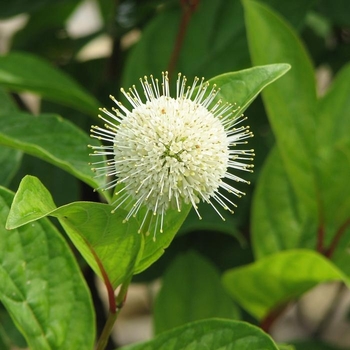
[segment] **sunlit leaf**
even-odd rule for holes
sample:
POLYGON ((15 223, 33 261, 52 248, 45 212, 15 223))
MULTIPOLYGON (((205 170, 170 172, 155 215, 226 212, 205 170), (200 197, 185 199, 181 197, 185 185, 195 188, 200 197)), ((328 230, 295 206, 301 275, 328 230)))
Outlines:
POLYGON ((22 333, 31 349, 82 349, 91 350, 94 342, 94 327, 95 323, 91 299, 86 285, 69 247, 54 226, 46 219, 22 227, 11 231, 5 230, 5 222, 14 194, 2 188, 0 192, 1 209, 0 214, 0 275, 0 299, 11 315, 15 323, 22 333))
POLYGON ((52 216, 59 219, 73 243, 96 273, 106 282, 115 288, 123 281, 132 274, 140 252, 142 236, 137 233, 138 227, 136 220, 132 220, 124 224, 125 212, 111 213, 112 207, 104 203, 75 202, 56 208, 51 196, 48 191, 36 177, 26 176, 22 181, 13 201, 6 225, 7 229, 13 229, 46 216, 52 216))
POLYGON ((162 333, 149 342, 123 347, 122 350, 186 350, 193 349, 200 350, 204 349, 217 350, 277 350, 277 347, 269 336, 260 329, 247 323, 243 322, 220 319, 209 319, 190 323, 167 332, 162 333))
POLYGON ((288 250, 263 258, 252 264, 230 270, 225 273, 223 277, 223 281, 224 285, 230 294, 237 302, 254 316, 259 319, 261 319, 274 309, 284 303, 298 297, 305 292, 320 283, 331 281, 343 281, 350 287, 350 280, 330 261, 318 253, 308 250, 288 250))
POLYGON ((311 214, 316 216, 316 189, 314 175, 316 117, 316 93, 314 71, 308 54, 292 28, 279 16, 267 7, 257 2, 249 0, 244 0, 245 16, 249 45, 253 63, 257 65, 278 63, 282 62, 289 63, 292 67, 291 71, 282 78, 264 90, 262 94, 270 122, 277 140, 278 147, 290 180, 299 199, 304 202, 306 207, 311 214))

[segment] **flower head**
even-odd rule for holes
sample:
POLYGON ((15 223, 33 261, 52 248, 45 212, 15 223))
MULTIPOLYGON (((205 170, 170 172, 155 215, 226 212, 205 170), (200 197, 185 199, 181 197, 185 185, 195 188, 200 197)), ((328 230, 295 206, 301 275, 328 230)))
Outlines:
POLYGON ((179 73, 176 85, 176 96, 171 98, 168 74, 163 72, 161 84, 151 76, 140 80, 145 98, 144 102, 134 85, 129 91, 121 90, 131 105, 130 111, 112 96, 109 97, 119 106, 111 112, 104 108, 100 110, 106 115, 99 117, 106 122, 104 128, 93 126, 91 136, 110 144, 99 146, 89 146, 94 149, 93 155, 107 155, 111 158, 102 163, 93 163, 96 176, 114 177, 103 189, 107 190, 119 185, 114 204, 116 210, 131 199, 134 203, 125 220, 138 213, 144 205, 147 209, 139 229, 148 231, 150 215, 156 218, 154 237, 158 228, 162 233, 165 214, 170 206, 181 212, 182 203, 191 204, 201 220, 197 205, 201 201, 209 203, 224 221, 224 218, 218 209, 217 205, 231 212, 235 205, 221 190, 232 193, 239 197, 244 193, 232 186, 232 181, 249 183, 230 171, 235 170, 251 171, 252 165, 253 150, 237 149, 237 146, 247 143, 246 139, 253 135, 247 126, 236 126, 245 119, 243 115, 232 119, 232 114, 238 110, 232 104, 213 101, 219 91, 214 84, 211 88, 208 82, 195 78, 193 84, 187 87, 187 79, 179 73))

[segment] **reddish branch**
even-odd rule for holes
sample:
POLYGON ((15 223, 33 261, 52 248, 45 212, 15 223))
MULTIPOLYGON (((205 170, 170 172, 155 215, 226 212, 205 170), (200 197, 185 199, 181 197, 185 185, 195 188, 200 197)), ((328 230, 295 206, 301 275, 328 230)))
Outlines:
POLYGON ((261 321, 260 325, 261 329, 265 331, 267 333, 269 333, 270 329, 273 324, 283 313, 286 309, 288 305, 288 303, 284 303, 269 312, 267 316, 261 321))
POLYGON ((171 57, 169 62, 168 69, 168 74, 171 79, 171 77, 177 63, 180 53, 181 49, 187 30, 189 22, 198 5, 201 0, 181 0, 182 13, 182 17, 180 22, 178 31, 176 39, 171 57))
POLYGON ((319 253, 322 254, 324 253, 324 241, 325 233, 324 226, 323 224, 319 226, 317 233, 317 244, 316 248, 319 253))
POLYGON ((340 227, 333 238, 333 239, 329 247, 324 253, 324 254, 327 258, 331 258, 341 238, 350 224, 350 218, 346 220, 340 227))

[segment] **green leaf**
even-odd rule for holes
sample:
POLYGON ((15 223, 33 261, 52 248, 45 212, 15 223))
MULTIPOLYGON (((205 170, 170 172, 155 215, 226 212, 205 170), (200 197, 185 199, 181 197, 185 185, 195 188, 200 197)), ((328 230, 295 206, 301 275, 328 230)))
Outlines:
POLYGON ((22 152, 6 147, 0 146, 0 166, 1 170, 0 175, 0 185, 4 186, 8 186, 13 177, 16 173, 20 166, 22 158, 22 152))
POLYGON ((27 348, 27 344, 23 336, 19 331, 15 325, 9 314, 2 304, 0 302, 0 350, 10 350, 14 348, 17 349, 27 348))
POLYGON ((219 317, 230 319, 237 319, 239 315, 237 308, 221 285, 219 273, 211 263, 197 253, 193 252, 189 252, 178 256, 176 260, 170 265, 162 279, 162 287, 155 301, 154 310, 154 328, 156 334, 163 332, 184 324, 206 318, 219 317), (195 294, 194 291, 201 291, 195 294))
POLYGON ((149 342, 123 347, 122 350, 191 350, 189 349, 203 350, 207 349, 214 350, 277 350, 277 347, 269 336, 260 329, 247 323, 243 322, 220 319, 208 319, 191 323, 167 332, 162 333, 149 342))
POLYGON ((292 28, 280 17, 267 7, 254 1, 243 0, 250 51, 253 63, 257 65, 285 62, 292 66, 292 70, 282 78, 264 90, 262 94, 270 122, 277 140, 278 147, 291 182, 300 200, 304 202, 309 211, 315 215, 316 211, 316 189, 314 175, 315 141, 316 123, 315 117, 316 97, 314 71, 308 54, 292 28), (268 42, 268 50, 266 46, 268 42))
POLYGON ((258 259, 270 254, 276 253, 282 250, 297 248, 308 248, 312 249, 316 247, 317 223, 310 219, 308 212, 303 208, 297 197, 283 165, 283 162, 276 146, 271 152, 266 161, 259 177, 253 200, 252 213, 252 242, 255 255, 258 259))
POLYGON ((115 213, 111 214, 112 206, 100 203, 76 202, 61 207, 49 214, 52 216, 57 217, 72 241, 83 256, 98 276, 105 280, 104 271, 107 275, 109 281, 114 289, 121 284, 124 280, 132 275, 141 249, 142 239, 142 235, 137 233, 138 227, 136 220, 130 220, 124 224, 124 220, 126 213, 121 210, 115 213))
MULTIPOLYGON (((179 212, 175 209, 168 209, 164 221, 163 228, 163 232, 157 234, 155 240, 152 233, 145 237, 145 243, 141 258, 136 266, 135 270, 135 274, 139 273, 143 271, 162 256, 165 250, 170 244, 179 230, 186 218, 192 206, 184 204, 182 207, 181 212, 179 212)), ((137 217, 141 219, 144 214, 145 210, 141 210, 137 217)), ((154 224, 152 224, 150 228, 150 232, 153 232, 154 224)))
POLYGON ((112 207, 106 204, 85 202, 76 202, 56 208, 48 191, 36 177, 26 176, 22 181, 16 194, 6 224, 7 229, 13 229, 46 216, 52 216, 58 218, 68 235, 79 251, 98 276, 115 288, 123 281, 133 273, 141 248, 142 236, 137 234, 138 224, 135 219, 130 219, 127 223, 123 223, 126 213, 121 210, 116 213, 111 213, 112 207))
POLYGON ((19 186, 17 193, 15 194, 7 220, 6 224, 6 228, 11 230, 12 229, 17 228, 33 221, 35 221, 44 217, 49 213, 55 210, 56 206, 52 198, 50 193, 36 177, 30 176, 24 177, 19 186))
POLYGON ((60 234, 49 221, 45 219, 9 232, 5 228, 5 218, 7 217, 13 196, 12 193, 2 188, 0 192, 0 224, 0 299, 11 315, 15 323, 24 336, 30 348, 35 349, 84 349, 91 350, 94 342, 94 317, 90 295, 78 266, 68 246, 60 234))
POLYGON ((90 115, 95 116, 98 111, 99 103, 71 78, 63 72, 51 66, 45 61, 33 55, 26 53, 18 53, 11 53, 5 56, 0 56, 0 84, 13 91, 30 91, 39 94, 44 98, 70 106, 90 115))
MULTIPOLYGON (((31 155, 38 157, 55 165, 75 176, 91 186, 97 188, 104 183, 105 179, 101 178, 96 179, 88 163, 91 159, 87 145, 94 143, 88 135, 68 121, 58 116, 49 114, 43 114, 35 116, 24 113, 16 112, 7 114, 0 114, 0 144, 15 148, 31 155)), ((98 156, 94 158, 97 161, 98 156)))
POLYGON ((350 64, 347 64, 338 74, 326 95, 319 101, 318 108, 317 132, 318 152, 318 157, 316 165, 317 169, 318 188, 322 202, 322 218, 326 226, 326 231, 334 234, 337 229, 350 217, 350 189, 348 185, 350 170, 350 136, 349 132, 350 128, 350 88, 349 84, 350 78, 350 64))
POLYGON ((208 81, 212 84, 216 84, 220 90, 216 99, 221 99, 225 102, 235 103, 237 107, 237 111, 233 113, 232 118, 241 115, 263 89, 281 77, 291 68, 289 64, 275 64, 255 67, 230 73, 226 73, 215 77, 208 81))
POLYGON ((339 280, 344 282, 350 287, 350 280, 333 264, 321 255, 315 252, 307 250, 290 250, 266 257, 252 264, 226 271, 223 277, 223 281, 224 285, 232 297, 245 309, 258 319, 264 318, 270 311, 284 303, 298 297, 309 289, 320 283, 339 280))

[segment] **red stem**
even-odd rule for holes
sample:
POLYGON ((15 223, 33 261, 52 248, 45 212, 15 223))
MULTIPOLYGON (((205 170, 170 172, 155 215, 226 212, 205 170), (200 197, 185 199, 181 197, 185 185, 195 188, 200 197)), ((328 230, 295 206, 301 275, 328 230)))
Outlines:
POLYGON ((187 31, 188 25, 192 15, 195 11, 200 1, 201 0, 181 0, 182 15, 177 35, 175 43, 171 57, 168 66, 168 74, 170 79, 177 63, 180 53, 183 42, 187 31))
POLYGON ((273 309, 269 312, 261 322, 260 325, 261 329, 265 331, 267 333, 269 333, 270 329, 273 324, 282 314, 286 309, 288 305, 288 303, 284 303, 273 309))
POLYGON ((322 224, 318 227, 317 236, 317 244, 316 248, 317 250, 320 254, 324 254, 324 240, 325 234, 324 225, 322 224))
POLYGON ((349 218, 342 224, 336 233, 329 247, 324 253, 324 254, 327 258, 331 258, 340 240, 347 228, 350 224, 350 218, 349 218))
POLYGON ((117 308, 115 298, 114 290, 112 285, 101 261, 93 248, 86 242, 88 244, 89 248, 95 259, 101 272, 107 291, 108 295, 109 306, 109 310, 111 314, 115 314, 117 310, 117 308))

